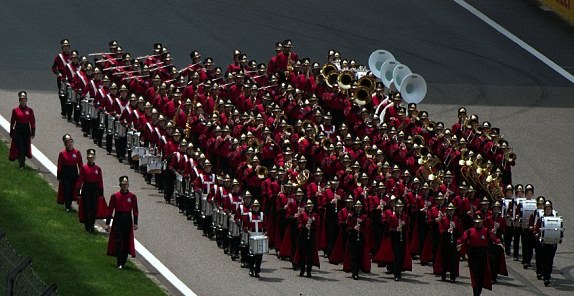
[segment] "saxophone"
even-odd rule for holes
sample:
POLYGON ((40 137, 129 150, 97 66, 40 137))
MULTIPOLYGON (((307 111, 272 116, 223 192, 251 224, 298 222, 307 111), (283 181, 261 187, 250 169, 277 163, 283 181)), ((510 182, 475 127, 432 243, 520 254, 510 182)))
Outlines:
POLYGON ((287 71, 289 72, 293 71, 293 61, 291 57, 292 54, 293 53, 289 52, 287 62, 287 71))

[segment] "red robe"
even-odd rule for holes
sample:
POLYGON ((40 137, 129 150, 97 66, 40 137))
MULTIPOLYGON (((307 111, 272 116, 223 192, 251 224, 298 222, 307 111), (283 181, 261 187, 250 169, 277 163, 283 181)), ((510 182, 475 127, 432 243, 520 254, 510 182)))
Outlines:
MULTIPOLYGON (((22 108, 19 106, 12 110, 12 113, 10 121, 10 137, 13 139, 15 131, 15 127, 17 123, 26 123, 30 124, 30 135, 33 136, 35 135, 35 118, 34 113, 32 109, 28 107, 22 108)), ((11 161, 15 161, 18 157, 18 148, 15 141, 12 139, 8 158, 11 161)), ((26 158, 32 158, 31 139, 30 144, 26 153, 26 158)))
MULTIPOLYGON (((137 203, 137 199, 136 195, 130 192, 124 193, 120 192, 116 192, 111 196, 107 212, 108 219, 110 219, 115 210, 116 213, 121 212, 126 212, 133 213, 134 219, 139 215, 137 203)), ((107 252, 108 256, 116 256, 115 226, 115 222, 112 226, 109 236, 107 252)), ((123 246, 124 249, 128 247, 129 253, 132 257, 136 257, 135 246, 135 242, 133 228, 133 222, 130 228, 129 241, 129 246, 123 246)))

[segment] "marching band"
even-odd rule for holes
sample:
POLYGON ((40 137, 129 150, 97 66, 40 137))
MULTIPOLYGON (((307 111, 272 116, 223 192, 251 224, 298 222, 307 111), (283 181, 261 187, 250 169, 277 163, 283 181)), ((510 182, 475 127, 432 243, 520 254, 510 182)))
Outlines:
MULTIPOLYGON (((563 235, 562 219, 552 209, 552 204, 541 197, 534 200, 534 186, 514 185, 511 171, 516 162, 516 154, 497 128, 487 121, 480 123, 477 114, 468 115, 465 107, 459 109, 457 121, 449 128, 445 123, 432 121, 427 113, 412 102, 403 108, 404 95, 381 84, 367 68, 331 49, 325 65, 298 58, 291 40, 276 43, 274 56, 266 63, 258 63, 239 50, 234 51, 233 62, 225 67, 216 67, 213 59, 192 50, 190 64, 182 69, 176 67, 167 48, 158 42, 149 55, 133 58, 114 41, 109 42, 109 52, 87 54, 95 58, 93 64, 70 47, 70 42, 65 38, 51 68, 57 77, 63 117, 82 125, 83 132, 101 147, 105 143, 108 155, 114 151, 119 161, 127 160, 132 168, 140 172, 163 193, 167 204, 174 200, 180 211, 231 257, 250 269, 250 276, 259 277, 262 255, 274 249, 278 257, 291 260, 294 268, 311 278, 312 265, 318 266, 318 250, 333 264, 343 263, 345 271, 359 280, 359 271, 370 272, 372 261, 386 267, 398 282, 403 271, 411 271, 413 259, 424 265, 433 263, 433 272, 446 281, 447 273, 455 283, 460 259, 468 255, 474 285, 488 274, 487 288, 496 282, 496 274, 505 274, 505 253, 518 261, 522 242, 522 265, 528 269, 535 250, 537 274, 548 286, 554 253, 563 235), (490 260, 491 269, 486 269, 485 260, 490 260)), ((475 286, 474 292, 480 294, 481 286, 475 286)))

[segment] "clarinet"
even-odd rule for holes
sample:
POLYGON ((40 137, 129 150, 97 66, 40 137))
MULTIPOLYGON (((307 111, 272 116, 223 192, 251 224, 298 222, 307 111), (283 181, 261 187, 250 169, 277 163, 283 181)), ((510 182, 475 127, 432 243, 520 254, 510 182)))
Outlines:
POLYGON ((402 233, 402 228, 400 216, 399 214, 398 219, 398 224, 397 231, 399 231, 399 236, 401 244, 403 240, 402 233))
POLYGON ((313 222, 313 217, 309 217, 309 219, 308 219, 306 227, 308 230, 307 240, 310 240, 311 238, 311 225, 314 221, 313 222))
POLYGON ((452 219, 454 218, 451 215, 450 220, 450 226, 449 230, 450 234, 450 239, 451 237, 450 243, 453 244, 454 242, 454 229, 455 225, 452 219))
POLYGON ((357 223, 355 227, 357 231, 357 237, 356 241, 359 242, 360 240, 360 223, 363 221, 359 218, 357 218, 357 223))

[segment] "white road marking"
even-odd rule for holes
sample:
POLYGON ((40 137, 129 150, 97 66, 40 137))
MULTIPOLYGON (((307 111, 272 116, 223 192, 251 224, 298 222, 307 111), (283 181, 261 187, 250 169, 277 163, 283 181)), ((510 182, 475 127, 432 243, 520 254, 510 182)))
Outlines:
POLYGON ((574 83, 574 76, 538 51, 528 44, 482 13, 472 6, 467 3, 463 0, 452 0, 456 3, 483 21, 500 33, 534 56, 566 79, 573 83, 574 83))
MULTIPOLYGON (((137 252, 156 269, 160 272, 160 274, 164 277, 177 289, 183 294, 187 296, 198 296, 193 291, 182 282, 160 261, 140 243, 135 239, 135 247, 137 252)), ((57 166, 53 163, 39 150, 32 144, 32 156, 51 172, 55 177, 57 173, 57 166)), ((9 132, 10 124, 4 117, 0 115, 0 126, 5 130, 9 132)))

